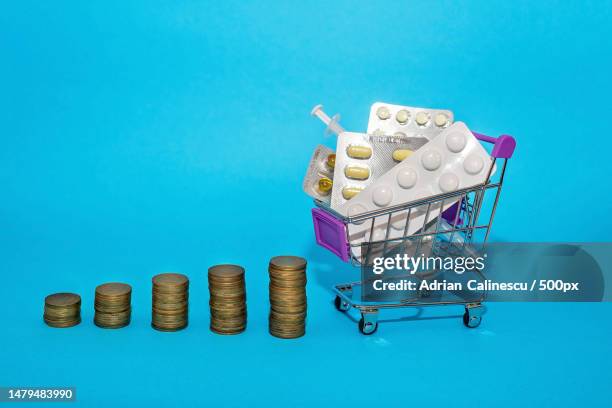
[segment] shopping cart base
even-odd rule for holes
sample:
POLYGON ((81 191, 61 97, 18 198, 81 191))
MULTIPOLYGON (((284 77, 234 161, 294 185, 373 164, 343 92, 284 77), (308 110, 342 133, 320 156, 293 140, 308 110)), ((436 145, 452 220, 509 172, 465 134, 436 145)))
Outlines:
MULTIPOLYGON (((476 328, 482 323, 483 307, 481 302, 468 302, 452 301, 445 302, 409 301, 398 303, 381 303, 373 304, 361 303, 352 299, 353 291, 353 287, 361 285, 361 281, 334 286, 334 290, 337 294, 334 300, 334 305, 338 311, 345 313, 353 307, 359 311, 361 315, 358 325, 359 331, 365 335, 370 335, 375 333, 378 328, 378 314, 380 309, 390 308, 432 306, 451 305, 465 305, 465 310, 462 320, 464 325, 468 328, 476 328)), ((421 296, 421 298, 427 298, 427 296, 421 296)))

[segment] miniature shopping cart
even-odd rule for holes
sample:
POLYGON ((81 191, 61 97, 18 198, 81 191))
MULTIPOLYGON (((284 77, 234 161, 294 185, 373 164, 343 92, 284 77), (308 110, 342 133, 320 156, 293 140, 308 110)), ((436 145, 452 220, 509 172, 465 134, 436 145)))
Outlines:
MULTIPOLYGON (((410 242, 410 245, 400 246, 401 250, 410 251, 413 256, 425 248, 435 254, 458 248, 469 251, 473 242, 484 246, 488 238, 500 195, 508 160, 513 154, 516 144, 513 137, 506 135, 495 138, 476 133, 475 137, 481 141, 493 144, 491 152, 492 160, 484 183, 463 189, 352 216, 344 216, 331 209, 328 204, 315 200, 316 207, 312 211, 317 243, 335 254, 344 261, 360 267, 369 259, 367 251, 376 246, 384 253, 400 241, 410 242), (373 237, 374 225, 387 224, 385 238, 377 241, 369 240, 364 244, 363 240, 350 242, 349 226, 358 224, 369 223, 370 229, 369 237, 373 237), (398 214, 407 214, 403 237, 390 239, 391 218, 398 214), (411 213, 417 211, 424 212, 425 216, 420 227, 415 234, 408 235, 408 225, 411 221, 411 213)), ((334 286, 336 308, 343 313, 355 307, 360 313, 359 329, 364 335, 372 334, 378 329, 378 312, 382 309, 443 305, 465 305, 463 323, 470 328, 476 328, 482 321, 482 303, 485 299, 486 294, 473 298, 447 296, 433 299, 426 293, 407 299, 391 301, 365 301, 360 295, 364 281, 351 282, 334 286)), ((476 271, 480 279, 485 279, 480 271, 476 271)))

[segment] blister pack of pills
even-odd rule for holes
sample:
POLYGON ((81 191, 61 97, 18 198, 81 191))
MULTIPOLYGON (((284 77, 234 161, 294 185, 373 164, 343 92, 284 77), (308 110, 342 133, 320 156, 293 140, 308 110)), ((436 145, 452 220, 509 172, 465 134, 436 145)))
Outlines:
POLYGON ((336 163, 333 187, 331 197, 331 208, 336 209, 355 197, 370 184, 429 141, 424 137, 393 136, 378 136, 352 132, 343 132, 338 135, 336 154, 336 163))
POLYGON ((368 124, 367 133, 377 135, 420 136, 431 140, 435 137, 442 131, 453 123, 454 116, 452 111, 395 105, 382 102, 376 102, 371 106, 368 124))
MULTIPOLYGON (((438 136, 371 184, 352 200, 335 209, 341 214, 353 216, 369 211, 426 198, 434 195, 474 186, 484 182, 493 160, 464 123, 458 122, 446 129, 438 136)), ((378 217, 370 237, 371 222, 365 222, 359 225, 349 224, 349 234, 351 241, 375 241, 398 238, 413 234, 422 228, 427 214, 427 221, 435 220, 439 213, 454 204, 457 200, 450 200, 442 206, 431 206, 428 213, 426 205, 413 209, 410 213, 410 223, 407 222, 408 211, 398 212, 391 217, 391 227, 387 236, 387 217, 378 217)), ((493 167, 491 174, 495 171, 493 167)))
POLYGON ((303 190, 310 196, 316 199, 329 204, 331 199, 331 195, 333 183, 335 161, 336 157, 334 151, 324 145, 319 145, 315 150, 311 159, 305 176, 303 182, 303 190))

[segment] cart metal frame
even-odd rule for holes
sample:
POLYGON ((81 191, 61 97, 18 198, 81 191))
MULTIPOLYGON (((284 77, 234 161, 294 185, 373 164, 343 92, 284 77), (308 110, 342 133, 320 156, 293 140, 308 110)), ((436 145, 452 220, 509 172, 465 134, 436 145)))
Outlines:
MULTIPOLYGON (((384 254, 391 245, 409 240, 416 243, 414 247, 414 255, 427 244, 433 253, 444 250, 446 242, 462 242, 465 249, 469 249, 477 232, 484 232, 484 239, 477 244, 484 246, 488 240, 501 192, 508 162, 514 151, 516 143, 512 136, 505 135, 495 138, 473 132, 480 141, 493 144, 491 155, 492 159, 484 183, 470 187, 352 216, 344 216, 331 209, 328 204, 315 200, 316 208, 312 210, 317 242, 354 266, 362 266, 363 261, 369 259, 369 253, 363 254, 361 248, 372 249, 372 244, 382 246, 384 254), (351 241, 349 225, 370 222, 370 232, 369 237, 373 237, 374 226, 382 221, 387 223, 385 239, 377 241, 369 241, 367 246, 362 246, 364 240, 351 241), (391 218, 400 213, 407 213, 404 233, 401 238, 390 238, 391 218), (422 224, 415 234, 408 235, 410 216, 415 211, 424 211, 425 215, 422 224), (483 214, 483 205, 487 196, 494 195, 490 214, 483 214), (455 203, 445 211, 441 211, 451 203, 455 203), (438 214, 429 219, 433 212, 438 214)), ((426 294, 417 298, 407 299, 397 302, 364 302, 353 296, 356 288, 362 285, 361 281, 335 285, 333 289, 336 294, 335 305, 338 310, 344 312, 354 308, 360 312, 359 330, 366 335, 372 334, 378 329, 378 312, 382 309, 409 307, 452 305, 465 305, 463 323, 470 328, 478 327, 482 320, 484 295, 479 299, 467 301, 461 300, 428 301, 426 294)), ((480 271, 476 271, 480 278, 484 279, 480 271)))

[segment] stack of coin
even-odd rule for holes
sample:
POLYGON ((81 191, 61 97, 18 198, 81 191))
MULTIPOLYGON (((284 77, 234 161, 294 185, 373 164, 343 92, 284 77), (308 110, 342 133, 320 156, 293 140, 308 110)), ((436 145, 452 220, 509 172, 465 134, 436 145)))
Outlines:
POLYGON ((75 326, 81 322, 81 316, 80 312, 81 304, 81 298, 79 295, 71 293, 57 293, 45 297, 44 315, 43 317, 46 324, 52 327, 65 328, 75 326))
POLYGON ((186 327, 188 323, 188 297, 189 281, 186 275, 172 273, 164 273, 153 277, 152 319, 152 327, 161 331, 175 331, 180 330, 186 327))
POLYGON ((131 313, 131 289, 130 285, 122 283, 107 283, 97 286, 95 292, 95 298, 94 307, 95 311, 94 322, 97 326, 104 328, 120 328, 126 326, 130 323, 131 313))
POLYGON ((208 269, 208 277, 210 296, 210 316, 211 314, 210 327, 211 331, 220 334, 237 334, 245 331, 247 320, 246 297, 244 273, 244 269, 237 265, 216 265, 208 269))
POLYGON ((272 335, 281 338, 296 338, 304 335, 307 304, 305 287, 306 283, 306 260, 302 258, 293 256, 279 256, 271 259, 269 266, 270 284, 269 288, 271 309, 269 319, 269 330, 272 335))

